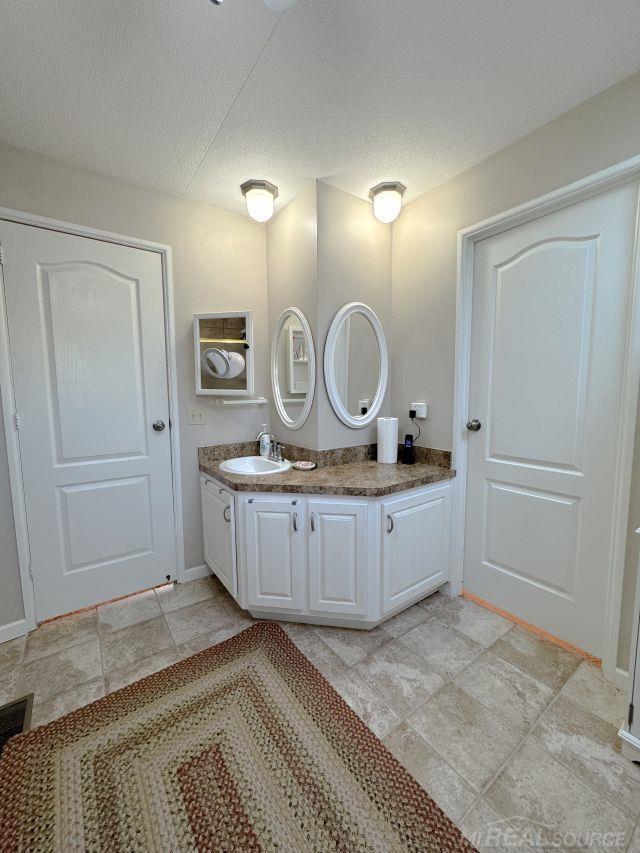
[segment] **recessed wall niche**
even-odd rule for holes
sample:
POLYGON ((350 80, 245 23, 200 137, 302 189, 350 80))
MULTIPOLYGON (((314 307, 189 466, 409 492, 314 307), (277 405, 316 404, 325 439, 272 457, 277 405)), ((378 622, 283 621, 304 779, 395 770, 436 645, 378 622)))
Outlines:
POLYGON ((252 396, 254 388, 252 311, 239 311, 201 314, 194 315, 194 336, 195 380, 196 394, 225 397, 252 396))

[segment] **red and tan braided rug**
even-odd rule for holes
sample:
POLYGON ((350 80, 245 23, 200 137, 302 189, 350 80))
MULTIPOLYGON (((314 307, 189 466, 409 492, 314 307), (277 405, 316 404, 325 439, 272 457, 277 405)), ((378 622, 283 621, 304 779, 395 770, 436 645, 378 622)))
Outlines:
POLYGON ((473 851, 473 847, 303 655, 276 624, 258 623, 232 638, 55 721, 11 740, 0 759, 0 850, 13 851, 264 851, 473 851))

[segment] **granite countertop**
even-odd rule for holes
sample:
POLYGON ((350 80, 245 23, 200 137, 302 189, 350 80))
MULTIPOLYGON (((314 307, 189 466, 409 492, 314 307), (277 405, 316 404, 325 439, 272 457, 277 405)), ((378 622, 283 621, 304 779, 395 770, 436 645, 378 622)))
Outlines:
POLYGON ((374 461, 362 461, 316 468, 311 471, 298 471, 294 469, 278 474, 247 476, 220 471, 220 462, 201 464, 199 469, 236 492, 257 492, 379 497, 446 480, 455 476, 454 469, 419 463, 413 465, 393 464, 381 464, 374 461))

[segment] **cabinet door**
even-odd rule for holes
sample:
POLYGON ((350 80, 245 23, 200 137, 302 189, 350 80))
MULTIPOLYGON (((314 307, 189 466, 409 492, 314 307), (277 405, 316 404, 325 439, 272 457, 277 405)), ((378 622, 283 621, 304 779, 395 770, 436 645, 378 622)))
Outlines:
POLYGON ((392 499, 382 504, 383 542, 382 612, 386 613, 435 589, 449 578, 450 484, 430 489, 410 497, 392 499))
POLYGON ((302 524, 302 504, 298 501, 264 498, 246 502, 246 550, 248 602, 251 607, 298 611, 304 609, 306 588, 305 583, 306 568, 304 554, 302 524))
POLYGON ((367 613, 367 505, 363 503, 340 503, 332 501, 313 500, 308 502, 309 534, 309 586, 311 610, 329 613, 363 615, 367 613))
POLYGON ((211 481, 201 480, 204 551, 205 561, 231 594, 237 598, 236 545, 234 500, 232 495, 211 481))

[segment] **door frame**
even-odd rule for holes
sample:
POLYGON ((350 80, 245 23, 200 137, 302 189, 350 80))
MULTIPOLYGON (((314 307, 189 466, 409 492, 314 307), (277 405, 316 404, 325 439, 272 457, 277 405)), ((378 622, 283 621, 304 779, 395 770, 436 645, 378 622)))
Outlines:
MULTIPOLYGON (((467 473, 467 439, 466 421, 470 414, 468 410, 470 386, 472 302, 475 243, 640 178, 640 156, 636 156, 463 229, 457 233, 457 262, 453 450, 452 464, 458 474, 453 481, 453 510, 450 594, 460 595, 463 588, 464 544, 467 473)), ((629 673, 617 667, 617 661, 631 477, 631 465, 634 447, 640 371, 640 212, 637 208, 635 241, 621 406, 622 418, 617 443, 617 460, 615 478, 614 524, 610 552, 613 567, 609 581, 605 606, 605 646, 602 663, 604 673, 620 687, 627 688, 629 673)))
MULTIPOLYGON (((173 492, 172 496, 176 553, 176 567, 178 580, 184 580, 185 571, 178 402, 174 307, 174 293, 172 271, 172 251, 170 246, 12 209, 0 207, 0 221, 6 221, 157 253, 161 259, 168 395, 170 426, 170 446, 173 492)), ((5 294, 3 268, 0 263, 0 391, 2 398, 10 483, 24 611, 24 618, 0 627, 0 642, 23 635, 36 628, 34 587, 31 573, 29 540, 24 489, 20 456, 19 435, 15 421, 16 406, 5 294)))

